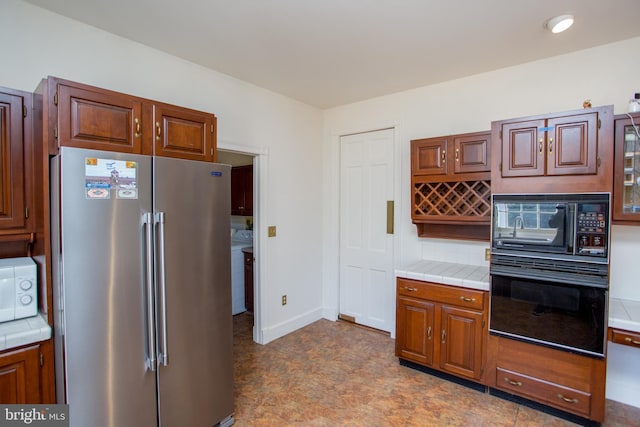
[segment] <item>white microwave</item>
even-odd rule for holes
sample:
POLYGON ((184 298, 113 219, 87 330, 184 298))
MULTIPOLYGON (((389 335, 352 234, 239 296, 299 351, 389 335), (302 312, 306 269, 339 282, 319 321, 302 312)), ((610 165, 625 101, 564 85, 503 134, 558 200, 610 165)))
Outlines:
POLYGON ((23 257, 19 258, 14 258, 0 259, 0 322, 5 322, 37 315, 37 269, 36 265, 32 259, 28 257, 23 257))

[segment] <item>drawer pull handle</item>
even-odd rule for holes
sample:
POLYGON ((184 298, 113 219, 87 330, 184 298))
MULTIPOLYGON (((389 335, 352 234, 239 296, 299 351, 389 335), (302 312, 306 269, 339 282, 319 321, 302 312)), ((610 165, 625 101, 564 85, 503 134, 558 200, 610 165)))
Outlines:
POLYGON ((156 140, 160 141, 161 139, 161 127, 159 122, 156 122, 156 140))
POLYGON ((539 153, 542 154, 543 152, 543 140, 544 139, 540 138, 539 143, 539 153))
POLYGON ((405 286, 404 288, 406 291, 413 292, 417 291, 419 289, 412 287, 407 287, 405 286))
POLYGON ((430 325, 427 330, 427 336, 428 340, 431 340, 432 338, 432 328, 430 325))
POLYGON ((476 301, 475 297, 469 298, 470 297, 460 296, 460 300, 467 302, 474 302, 476 301))
POLYGON ((557 397, 568 403, 574 404, 578 403, 578 399, 576 398, 568 398, 562 395, 563 394, 558 394, 557 397))
POLYGON ((505 381, 511 385, 520 387, 524 384, 521 383, 523 382, 517 381, 512 380, 507 377, 504 377, 505 381))
POLYGON ((141 129, 140 120, 137 118, 134 119, 135 127, 135 131, 134 135, 137 139, 138 138, 141 136, 141 129))
POLYGON ((631 343, 636 345, 640 345, 640 341, 636 340, 631 339, 633 338, 627 337, 625 338, 625 342, 631 343))
POLYGON ((446 342, 446 333, 444 329, 443 329, 441 333, 441 342, 444 343, 446 342))

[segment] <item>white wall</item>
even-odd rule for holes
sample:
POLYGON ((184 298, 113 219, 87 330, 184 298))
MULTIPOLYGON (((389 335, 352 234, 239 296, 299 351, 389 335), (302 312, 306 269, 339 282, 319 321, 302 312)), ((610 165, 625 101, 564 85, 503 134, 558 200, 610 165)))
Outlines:
MULTIPOLYGON (((338 143, 339 135, 396 126, 399 161, 396 179, 400 184, 396 200, 400 207, 396 225, 398 242, 395 264, 399 266, 421 258, 485 264, 484 251, 488 244, 473 242, 461 242, 418 238, 410 219, 410 140, 420 138, 490 129, 491 121, 582 108, 583 100, 590 99, 594 106, 614 104, 615 114, 626 112, 628 100, 633 93, 640 90, 640 37, 629 40, 565 55, 394 94, 327 110, 324 114, 323 152, 324 164, 323 226, 324 230, 323 291, 325 316, 330 317, 338 310, 338 217, 339 171, 338 143)), ((615 227, 613 232, 611 296, 640 300, 640 285, 637 279, 637 255, 640 251, 640 227, 615 227)), ((638 388, 640 377, 632 375, 626 379, 629 393, 638 388)), ((617 390, 625 387, 624 379, 611 386, 617 390)), ((640 408, 640 396, 633 403, 640 408)))
POLYGON ((321 317, 321 214, 318 199, 320 193, 322 112, 317 109, 158 51, 49 12, 18 0, 2 0, 0 15, 0 39, 5 40, 0 69, 0 85, 32 92, 43 77, 50 75, 213 113, 218 117, 218 139, 225 147, 241 146, 265 155, 262 188, 266 190, 266 198, 259 232, 263 242, 262 261, 262 332, 266 342, 321 317), (266 225, 277 225, 279 234, 274 238, 266 238, 266 225), (283 307, 280 303, 281 294, 288 294, 288 304, 283 307))

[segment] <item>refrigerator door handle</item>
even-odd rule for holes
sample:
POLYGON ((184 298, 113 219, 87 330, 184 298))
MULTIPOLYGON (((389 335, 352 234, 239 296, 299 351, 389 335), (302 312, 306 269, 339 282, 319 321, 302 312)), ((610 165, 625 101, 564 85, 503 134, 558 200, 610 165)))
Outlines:
POLYGON ((146 288, 147 340, 147 351, 146 368, 152 371, 156 371, 156 361, 155 357, 156 351, 156 346, 154 325, 155 323, 154 308, 154 275, 153 252, 153 218, 151 213, 145 213, 143 216, 143 221, 145 228, 146 252, 146 288))
POLYGON ((161 342, 158 357, 160 363, 167 367, 168 363, 167 323, 166 297, 165 264, 165 235, 164 231, 165 217, 165 212, 157 212, 155 215, 155 223, 158 224, 158 241, 157 259, 158 265, 158 283, 160 295, 160 302, 159 306, 161 311, 160 315, 161 323, 161 342))

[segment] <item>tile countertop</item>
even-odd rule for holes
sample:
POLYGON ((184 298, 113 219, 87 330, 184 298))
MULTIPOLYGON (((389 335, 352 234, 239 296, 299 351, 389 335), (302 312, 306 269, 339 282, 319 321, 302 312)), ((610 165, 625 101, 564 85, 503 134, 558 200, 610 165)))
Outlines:
POLYGON ((405 268, 395 269, 396 277, 426 281, 486 291, 489 291, 489 267, 454 263, 437 261, 422 260, 404 267, 405 268))
POLYGON ((609 303, 609 319, 608 326, 614 328, 640 333, 640 301, 636 301, 614 298, 610 298, 609 303))
POLYGON ((0 351, 49 339, 51 336, 51 328, 48 324, 44 315, 38 314, 37 316, 23 319, 0 323, 0 351))

